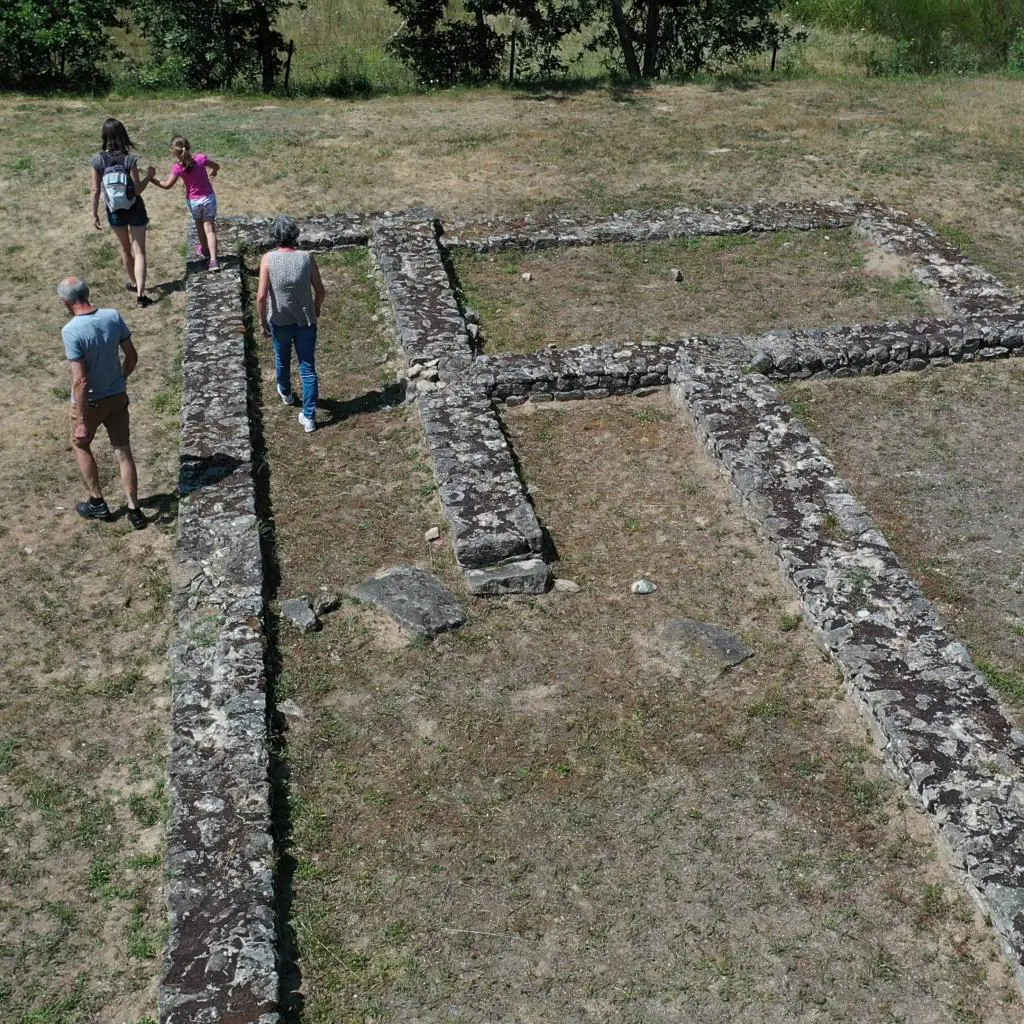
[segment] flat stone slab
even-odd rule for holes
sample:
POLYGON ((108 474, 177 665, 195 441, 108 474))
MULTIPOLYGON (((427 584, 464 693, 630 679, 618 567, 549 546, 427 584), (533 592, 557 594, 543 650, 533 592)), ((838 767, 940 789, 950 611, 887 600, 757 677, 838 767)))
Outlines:
POLYGON ((719 625, 685 618, 668 620, 660 631, 659 644, 663 657, 684 667, 693 663, 717 668, 721 670, 737 665, 752 656, 753 652, 731 631, 719 625))
POLYGON ((400 627, 415 637, 432 637, 442 632, 462 627, 466 621, 466 614, 453 595, 435 575, 419 567, 400 566, 389 569, 384 572, 350 588, 348 592, 361 601, 374 605, 392 617, 400 627))
POLYGON ((549 565, 543 559, 526 559, 495 567, 466 570, 465 575, 467 586, 471 594, 481 596, 532 595, 545 593, 549 587, 551 580, 549 565))

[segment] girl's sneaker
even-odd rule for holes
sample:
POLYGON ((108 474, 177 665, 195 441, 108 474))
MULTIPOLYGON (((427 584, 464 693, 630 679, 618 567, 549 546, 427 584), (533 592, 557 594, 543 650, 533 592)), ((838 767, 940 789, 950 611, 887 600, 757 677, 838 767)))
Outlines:
POLYGON ((215 260, 210 260, 208 268, 211 272, 219 272, 221 268, 219 261, 215 260))
POLYGON ((304 413, 300 412, 298 416, 298 419, 306 433, 315 432, 317 425, 315 419, 313 418, 306 417, 304 413))
POLYGON ((195 248, 195 253, 201 260, 205 261, 209 259, 209 254, 201 244, 197 244, 195 248))
POLYGON ((287 406, 291 406, 296 404, 296 399, 293 393, 283 391, 279 385, 277 388, 277 392, 283 404, 287 406))

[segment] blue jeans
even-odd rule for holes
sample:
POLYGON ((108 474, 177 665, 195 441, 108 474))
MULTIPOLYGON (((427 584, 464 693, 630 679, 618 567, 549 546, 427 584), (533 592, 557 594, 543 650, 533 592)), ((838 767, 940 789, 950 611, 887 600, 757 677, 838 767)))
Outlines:
POLYGON ((291 375, 291 355, 293 344, 297 356, 303 389, 303 414, 310 419, 315 419, 318 397, 318 379, 315 368, 315 351, 317 336, 317 325, 310 326, 290 325, 285 326, 271 325, 275 354, 276 378, 278 387, 286 394, 292 394, 291 375))

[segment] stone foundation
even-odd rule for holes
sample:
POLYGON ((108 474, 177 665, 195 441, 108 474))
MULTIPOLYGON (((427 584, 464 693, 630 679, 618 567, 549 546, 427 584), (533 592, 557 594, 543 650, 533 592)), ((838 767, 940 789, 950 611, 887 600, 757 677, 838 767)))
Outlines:
MULTIPOLYGON (((879 205, 837 202, 624 215, 593 221, 459 222, 447 234, 429 210, 300 220, 303 246, 319 250, 367 244, 372 252, 412 400, 418 409, 455 552, 471 593, 487 596, 540 592, 550 584, 542 534, 495 405, 646 394, 671 382, 710 455, 721 463, 799 596, 807 622, 840 670, 894 772, 934 821, 940 838, 993 923, 1024 986, 1024 754, 1021 743, 967 652, 948 632, 854 495, 767 381, 910 371, 1024 352, 1024 308, 1001 283, 919 221, 879 205), (445 263, 445 250, 463 245, 480 252, 645 241, 737 232, 847 227, 861 231, 882 249, 900 255, 949 308, 949 318, 772 332, 752 338, 681 338, 670 344, 584 346, 525 355, 481 355, 445 263)), ((170 931, 160 1002, 161 1024, 276 1024, 278 993, 263 617, 263 580, 253 476, 238 252, 270 249, 269 220, 228 219, 221 230, 223 273, 213 276, 190 263, 185 344, 180 517, 173 596, 178 635, 171 652, 173 694, 168 853, 170 931)))
POLYGON ((173 582, 173 607, 178 634, 170 650, 172 677, 172 743, 168 769, 170 806, 167 841, 169 931, 159 1003, 161 1024, 276 1024, 278 1018, 277 937, 264 660, 263 569, 255 502, 239 259, 225 245, 220 275, 189 267, 183 381, 179 523, 173 582))

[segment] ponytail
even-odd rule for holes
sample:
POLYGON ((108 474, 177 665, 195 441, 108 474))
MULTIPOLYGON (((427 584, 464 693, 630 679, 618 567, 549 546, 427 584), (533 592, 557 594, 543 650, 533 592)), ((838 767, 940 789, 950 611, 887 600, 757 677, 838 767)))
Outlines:
POLYGON ((189 141, 184 136, 175 136, 171 141, 171 153, 175 161, 180 164, 187 170, 191 170, 194 165, 194 159, 191 150, 189 141))

